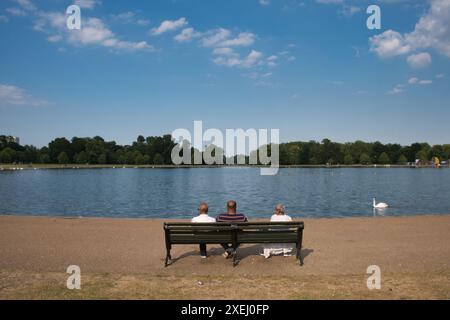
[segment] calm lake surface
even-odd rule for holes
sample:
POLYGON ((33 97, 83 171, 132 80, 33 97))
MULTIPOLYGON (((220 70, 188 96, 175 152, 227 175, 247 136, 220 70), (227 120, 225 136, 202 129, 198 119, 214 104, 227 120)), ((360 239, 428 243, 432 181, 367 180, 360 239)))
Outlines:
POLYGON ((402 169, 398 168, 358 169, 351 168, 331 169, 312 169, 308 168, 280 169, 278 176, 260 176, 258 168, 196 168, 192 169, 85 169, 0 171, 0 214, 17 215, 131 217, 166 218, 187 218, 197 213, 198 203, 203 200, 209 203, 211 216, 224 211, 226 200, 235 199, 238 203, 238 211, 252 217, 269 217, 277 203, 284 203, 288 214, 294 217, 334 217, 388 215, 450 214, 450 169, 402 169), (372 210, 372 197, 377 197, 377 202, 387 202, 391 207, 385 210, 372 210))

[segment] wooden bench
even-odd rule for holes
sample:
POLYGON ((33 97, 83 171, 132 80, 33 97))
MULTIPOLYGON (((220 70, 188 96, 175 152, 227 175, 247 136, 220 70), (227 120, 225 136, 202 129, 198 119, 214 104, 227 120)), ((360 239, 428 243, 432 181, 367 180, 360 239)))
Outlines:
POLYGON ((272 222, 238 223, 189 223, 175 222, 173 223, 164 223, 165 238, 167 254, 165 260, 165 266, 168 266, 172 258, 170 252, 173 245, 202 244, 217 244, 228 243, 232 245, 233 253, 233 266, 237 266, 237 249, 239 245, 244 244, 292 243, 296 245, 296 257, 300 265, 303 265, 303 260, 301 256, 302 241, 304 225, 304 222, 272 222))

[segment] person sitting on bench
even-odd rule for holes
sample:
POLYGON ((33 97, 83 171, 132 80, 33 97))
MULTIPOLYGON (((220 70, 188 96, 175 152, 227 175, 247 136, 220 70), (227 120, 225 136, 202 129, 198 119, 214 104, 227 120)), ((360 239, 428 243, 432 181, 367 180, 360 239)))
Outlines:
MULTIPOLYGON (((217 220, 212 217, 208 216, 208 204, 204 202, 203 202, 199 204, 198 212, 199 210, 199 215, 195 217, 194 216, 191 220, 192 223, 213 223, 217 220)), ((199 247, 200 249, 200 254, 201 258, 206 259, 207 257, 207 248, 205 243, 200 243, 199 247)))
MULTIPOLYGON (((228 223, 239 222, 246 222, 248 221, 245 215, 238 213, 237 212, 237 205, 236 201, 232 200, 231 200, 227 202, 227 213, 220 214, 216 219, 217 222, 224 222, 228 223)), ((226 258, 230 258, 228 257, 232 256, 233 249, 229 243, 224 243, 226 244, 221 244, 225 251, 223 255, 226 258)), ((238 248, 233 248, 236 249, 238 248)))
MULTIPOLYGON (((264 251, 262 254, 266 259, 273 255, 283 254, 285 256, 291 256, 294 248, 293 248, 292 244, 285 244, 279 243, 281 244, 268 244, 264 245, 264 251)), ((278 204, 275 208, 274 214, 272 216, 270 222, 288 222, 293 221, 291 217, 285 214, 285 208, 283 204, 278 204)))

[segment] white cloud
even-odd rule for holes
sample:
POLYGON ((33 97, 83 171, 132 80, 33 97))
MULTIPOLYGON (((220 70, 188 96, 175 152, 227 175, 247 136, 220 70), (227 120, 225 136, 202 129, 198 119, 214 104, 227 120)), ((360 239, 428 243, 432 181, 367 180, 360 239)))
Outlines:
POLYGON ((183 17, 177 20, 166 20, 161 23, 159 27, 155 28, 153 28, 150 32, 151 35, 155 36, 160 35, 166 32, 175 30, 183 27, 187 25, 188 24, 187 19, 183 17))
POLYGON ((195 31, 194 28, 184 28, 179 34, 174 37, 174 41, 175 40, 179 42, 186 42, 191 41, 191 40, 200 36, 201 36, 201 33, 195 31))
POLYGON ((123 12, 119 14, 113 15, 113 18, 117 20, 121 20, 125 22, 128 22, 134 19, 135 15, 134 12, 128 11, 127 12, 123 12))
POLYGON ((435 76, 437 79, 441 79, 445 77, 445 75, 443 74, 438 74, 435 76))
POLYGON ((251 50, 251 51, 248 55, 242 62, 242 66, 246 68, 250 67, 258 63, 258 62, 262 57, 263 56, 262 52, 257 51, 255 50, 251 50))
POLYGON ((80 8, 85 9, 93 9, 96 5, 100 3, 100 1, 94 0, 75 0, 74 4, 79 6, 80 8))
POLYGON ((46 39, 50 42, 58 42, 62 40, 62 36, 60 35, 52 35, 54 36, 50 36, 46 39))
POLYGON ((227 56, 236 55, 236 54, 233 49, 224 47, 226 48, 216 48, 213 50, 213 54, 218 55, 225 55, 227 56))
POLYGON ((409 79, 408 82, 410 84, 416 84, 420 81, 419 80, 417 77, 413 77, 409 79))
POLYGON ((244 77, 252 80, 254 85, 258 86, 273 87, 273 83, 271 79, 273 74, 272 72, 251 72, 249 73, 243 74, 244 77))
POLYGON ((46 101, 36 98, 27 93, 25 90, 16 86, 4 84, 0 84, 0 105, 28 106, 37 107, 46 105, 47 103, 46 101))
POLYGON ((212 49, 212 61, 216 64, 230 67, 249 68, 256 66, 271 66, 275 65, 276 56, 272 56, 268 61, 263 59, 264 54, 261 52, 254 49, 244 55, 241 48, 239 52, 237 50, 241 47, 247 47, 253 44, 257 37, 254 33, 248 32, 241 32, 235 35, 230 30, 223 28, 219 28, 208 30, 204 32, 198 32, 191 28, 185 28, 179 34, 174 37, 174 40, 180 42, 185 42, 190 40, 193 38, 199 38, 199 42, 201 46, 212 49))
POLYGON ((420 85, 422 86, 429 85, 430 85, 434 82, 431 80, 420 80, 419 78, 415 77, 411 77, 408 81, 408 85, 412 86, 416 86, 420 85))
POLYGON ((314 1, 320 4, 341 4, 345 1, 341 0, 316 0, 314 1))
POLYGON ((274 55, 269 56, 266 60, 266 62, 269 67, 273 67, 277 66, 277 62, 276 61, 278 60, 278 56, 274 55))
POLYGON ((256 72, 252 72, 245 75, 245 76, 251 79, 256 80, 263 78, 271 77, 274 74, 271 72, 264 73, 256 72))
POLYGON ((222 42, 218 44, 221 46, 229 47, 232 46, 248 46, 254 43, 255 37, 256 37, 253 33, 247 32, 242 32, 241 34, 240 32, 236 38, 228 39, 227 39, 222 42))
POLYGON ((290 62, 296 60, 296 57, 292 55, 291 55, 290 51, 285 50, 285 51, 278 52, 278 56, 286 61, 290 62))
POLYGON ((419 83, 421 85, 429 85, 433 83, 433 81, 431 80, 420 80, 419 83))
POLYGON ((202 39, 202 45, 206 47, 219 46, 222 41, 228 38, 231 34, 232 33, 228 30, 223 28, 218 28, 220 29, 216 29, 208 31, 202 39))
POLYGON ((438 52, 450 57, 450 28, 448 27, 450 24, 450 1, 446 0, 430 0, 431 6, 428 12, 424 16, 420 18, 415 27, 414 31, 406 35, 407 41, 411 43, 416 48, 433 48, 438 52))
POLYGON ((15 0, 15 2, 17 2, 20 7, 21 7, 25 10, 29 11, 33 11, 37 10, 37 7, 29 0, 15 0))
POLYGON ((408 80, 408 84, 413 85, 429 85, 433 83, 433 81, 431 80, 420 80, 420 79, 416 77, 413 77, 408 80))
POLYGON ((144 50, 153 50, 153 47, 144 41, 136 42, 120 40, 103 22, 103 21, 97 18, 84 18, 81 30, 75 30, 69 31, 66 27, 66 18, 63 13, 55 12, 39 12, 39 19, 35 22, 34 29, 38 31, 46 32, 50 29, 52 34, 48 37, 48 41, 65 39, 69 43, 75 45, 97 45, 119 50, 131 51, 144 50))
POLYGON ((142 26, 146 26, 150 24, 150 21, 147 19, 139 19, 134 12, 130 11, 126 11, 128 12, 123 12, 119 14, 115 15, 111 15, 113 20, 126 24, 133 24, 142 26))
POLYGON ((259 0, 259 4, 263 6, 268 6, 270 4, 270 0, 259 0))
POLYGON ((26 16, 28 15, 27 12, 19 8, 7 8, 6 11, 12 15, 17 16, 26 16))
POLYGON ((411 51, 411 47, 404 39, 403 35, 398 32, 392 30, 388 30, 381 34, 377 35, 370 38, 371 46, 371 51, 377 52, 377 55, 383 58, 391 57, 408 53, 411 51))
POLYGON ((252 49, 249 54, 242 59, 237 53, 231 49, 229 50, 225 50, 221 52, 216 50, 215 54, 219 56, 214 59, 213 58, 213 62, 219 65, 223 65, 225 66, 232 67, 249 68, 254 66, 261 62, 263 56, 262 52, 257 51, 252 49))
POLYGON ((68 41, 75 44, 80 43, 85 45, 90 44, 94 44, 112 48, 122 50, 132 50, 130 51, 146 49, 151 51, 153 48, 144 41, 138 42, 133 42, 120 40, 116 36, 111 30, 107 28, 101 20, 96 18, 89 18, 83 23, 83 27, 77 32, 69 32, 68 37, 68 41))
POLYGON ((341 11, 341 13, 345 16, 350 17, 357 13, 361 11, 361 8, 357 6, 353 5, 344 5, 341 11))
POLYGON ((340 7, 339 13, 347 17, 351 17, 362 10, 362 8, 353 4, 346 3, 346 1, 342 0, 315 0, 316 3, 327 5, 336 5, 340 7))
POLYGON ((428 10, 419 20, 416 24, 413 31, 404 34, 391 30, 386 31, 379 35, 374 36, 369 39, 372 51, 382 58, 399 55, 409 54, 415 51, 426 49, 431 49, 450 58, 450 27, 450 0, 429 0, 430 6, 428 10))
POLYGON ((150 24, 150 20, 146 19, 138 19, 134 22, 138 25, 142 26, 146 26, 150 24))
POLYGON ((40 12, 37 14, 38 18, 34 23, 33 29, 37 31, 43 31, 41 32, 50 31, 66 31, 67 27, 66 26, 66 17, 63 13, 57 12, 40 12))
POLYGON ((105 26, 101 20, 97 18, 89 18, 83 22, 83 27, 78 31, 69 33, 68 36, 69 41, 73 43, 90 44, 98 44, 102 43, 107 40, 114 38, 112 31, 105 27, 105 26))
POLYGON ((431 56, 429 53, 424 52, 422 53, 414 54, 407 57, 407 61, 410 66, 414 68, 422 68, 428 66, 431 62, 432 61, 431 56))
POLYGON ((256 38, 256 35, 250 32, 243 32, 239 33, 236 37, 232 38, 231 36, 232 34, 230 30, 222 28, 210 30, 203 34, 201 41, 202 45, 206 47, 227 47, 248 46, 253 44, 256 38))
MULTIPOLYGON (((66 24, 66 16, 64 11, 60 12, 51 12, 38 9, 30 0, 15 0, 23 9, 14 8, 22 11, 10 10, 11 14, 30 14, 33 19, 33 29, 37 31, 45 33, 49 42, 56 42, 63 41, 75 45, 97 45, 117 50, 126 50, 130 51, 141 50, 153 50, 153 47, 148 44, 144 41, 137 42, 120 40, 99 18, 92 18, 83 16, 82 26, 81 30, 68 30, 66 24)), ((86 9, 91 9, 97 4, 101 2, 97 0, 82 0, 74 2, 86 9)))
POLYGON ((396 85, 393 89, 388 92, 388 94, 393 95, 399 94, 403 92, 404 92, 404 85, 398 84, 400 85, 396 85))

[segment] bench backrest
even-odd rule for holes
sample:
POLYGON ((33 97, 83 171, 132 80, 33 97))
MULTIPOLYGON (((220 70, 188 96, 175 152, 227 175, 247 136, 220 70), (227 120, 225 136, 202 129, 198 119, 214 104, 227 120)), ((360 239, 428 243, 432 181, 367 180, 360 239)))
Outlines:
POLYGON ((166 234, 166 242, 173 244, 192 244, 205 243, 212 244, 231 243, 236 242, 240 244, 249 243, 297 243, 302 234, 304 226, 304 222, 271 222, 237 223, 182 223, 164 223, 164 227, 166 234))

